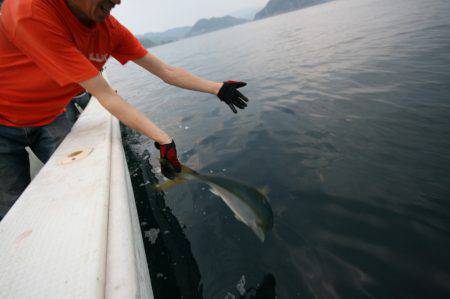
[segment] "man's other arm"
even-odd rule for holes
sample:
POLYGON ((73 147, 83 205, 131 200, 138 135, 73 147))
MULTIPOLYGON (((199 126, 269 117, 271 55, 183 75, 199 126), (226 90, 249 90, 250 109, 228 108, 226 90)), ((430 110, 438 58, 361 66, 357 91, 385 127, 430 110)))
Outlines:
POLYGON ((134 61, 134 62, 148 71, 161 79, 166 83, 172 85, 182 88, 211 94, 218 95, 219 91, 224 84, 210 81, 196 76, 179 67, 174 67, 166 64, 155 56, 149 53, 148 53, 143 57, 134 61))

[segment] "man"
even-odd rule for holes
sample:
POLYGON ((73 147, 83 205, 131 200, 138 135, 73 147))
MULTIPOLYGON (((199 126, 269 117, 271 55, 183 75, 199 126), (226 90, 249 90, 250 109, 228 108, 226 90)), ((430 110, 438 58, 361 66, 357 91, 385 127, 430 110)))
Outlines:
POLYGON ((164 164, 164 174, 169 177, 173 177, 173 170, 180 171, 180 165, 177 156, 175 143, 169 135, 159 128, 142 113, 121 98, 108 84, 99 72, 111 55, 122 64, 132 61, 169 84, 183 88, 217 95, 223 101, 236 113, 236 107, 243 109, 248 101, 237 89, 246 85, 242 82, 229 81, 222 83, 213 82, 193 75, 182 69, 165 64, 145 49, 129 31, 110 15, 111 9, 116 5, 120 4, 120 0, 4 0, 0 17, 0 220, 30 182, 28 155, 24 147, 29 146, 44 164, 70 130, 70 123, 63 113, 65 107, 74 96, 85 90, 97 98, 101 105, 125 124, 154 140, 164 164))

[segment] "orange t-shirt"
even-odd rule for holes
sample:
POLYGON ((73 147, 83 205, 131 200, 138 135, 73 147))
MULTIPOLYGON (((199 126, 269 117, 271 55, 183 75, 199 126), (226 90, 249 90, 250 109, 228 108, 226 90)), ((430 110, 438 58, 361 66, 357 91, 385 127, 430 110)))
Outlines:
POLYGON ((65 107, 73 97, 83 90, 78 83, 95 77, 111 55, 123 64, 131 60, 135 60, 143 57, 148 52, 132 34, 113 17, 109 16, 104 22, 96 23, 94 27, 89 28, 80 23, 65 4, 64 0, 6 0, 3 4, 0 17, 0 125, 20 127, 45 125, 51 123, 57 116, 63 112, 65 107))

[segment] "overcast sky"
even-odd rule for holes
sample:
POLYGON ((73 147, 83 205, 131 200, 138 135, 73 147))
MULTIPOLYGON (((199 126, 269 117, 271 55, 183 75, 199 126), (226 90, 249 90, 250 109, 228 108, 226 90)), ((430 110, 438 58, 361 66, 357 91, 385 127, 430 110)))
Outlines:
POLYGON ((116 17, 119 21, 136 34, 140 34, 148 32, 156 32, 180 26, 193 25, 198 19, 207 17, 222 16, 244 8, 263 7, 269 0, 122 0, 122 3, 112 10, 112 15, 116 17))

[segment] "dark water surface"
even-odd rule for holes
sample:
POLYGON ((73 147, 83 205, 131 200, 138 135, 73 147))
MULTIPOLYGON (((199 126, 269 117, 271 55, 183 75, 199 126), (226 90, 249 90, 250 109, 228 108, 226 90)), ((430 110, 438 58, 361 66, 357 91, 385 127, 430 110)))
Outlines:
POLYGON ((266 294, 275 288, 278 298, 450 298, 450 1, 444 0, 341 0, 151 49, 153 53, 167 62, 213 80, 240 79, 250 83, 243 91, 252 101, 244 112, 234 115, 213 96, 169 87, 131 64, 124 69, 115 64, 109 66, 108 74, 118 91, 176 139, 182 162, 202 173, 212 172, 237 179, 259 188, 267 187, 275 219, 274 228, 263 244, 245 225, 236 220, 226 205, 202 184, 192 183, 175 188, 164 194, 151 189, 151 184, 162 177, 157 172, 157 153, 148 139, 128 133, 125 138, 147 248, 155 293, 158 298, 194 297, 215 298, 239 298, 239 290, 265 285, 266 294), (150 150, 151 165, 146 165, 146 149, 150 150))

